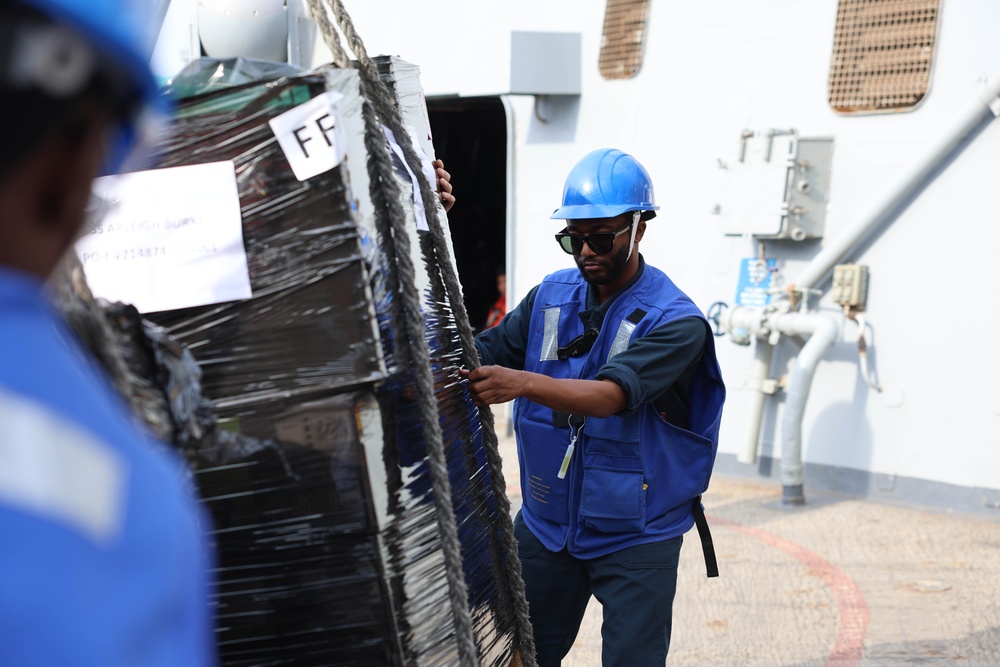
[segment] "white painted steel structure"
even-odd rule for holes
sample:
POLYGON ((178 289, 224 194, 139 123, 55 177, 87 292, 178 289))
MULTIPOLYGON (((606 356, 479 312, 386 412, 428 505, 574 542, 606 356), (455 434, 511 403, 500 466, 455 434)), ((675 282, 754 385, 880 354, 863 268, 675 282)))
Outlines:
MULTIPOLYGON (((741 258, 758 256, 758 244, 748 237, 726 237, 714 212, 724 182, 720 162, 735 162, 742 132, 794 127, 800 136, 834 138, 829 200, 822 241, 766 243, 766 255, 775 259, 786 284, 804 274, 816 280, 809 262, 834 248, 936 144, 1000 73, 1000 4, 993 0, 943 0, 928 95, 912 112, 875 115, 840 115, 829 108, 826 88, 838 0, 789 0, 650 3, 642 68, 634 79, 604 80, 597 70, 605 3, 594 0, 475 2, 460 0, 365 0, 346 4, 370 54, 393 54, 420 65, 426 96, 500 96, 508 117, 508 297, 516 301, 548 272, 571 264, 551 239, 560 224, 547 218, 559 202, 564 177, 580 156, 597 147, 617 147, 635 155, 651 172, 662 211, 650 224, 641 247, 646 260, 663 269, 705 309, 718 300, 733 304, 741 258), (577 32, 582 37, 580 97, 510 95, 511 32, 577 32)), ((808 300, 811 310, 839 325, 836 338, 817 362, 801 419, 803 461, 818 482, 880 496, 920 501, 922 493, 933 493, 937 504, 995 514, 1000 504, 1000 352, 995 341, 1000 322, 991 287, 1000 248, 1000 123, 993 122, 898 214, 846 259, 871 268, 865 317, 870 324, 869 364, 876 369, 883 391, 872 390, 859 370, 857 328, 826 293, 808 300)), ((732 344, 728 338, 716 339, 729 392, 720 447, 720 468, 753 475, 770 474, 766 464, 745 464, 749 424, 760 423, 762 462, 779 458, 786 397, 780 389, 757 418, 759 382, 746 381, 762 363, 749 348, 732 344)), ((768 360, 772 379, 794 376, 799 347, 785 337, 768 360)), ((319 44, 313 50, 313 65, 329 58, 319 44)))

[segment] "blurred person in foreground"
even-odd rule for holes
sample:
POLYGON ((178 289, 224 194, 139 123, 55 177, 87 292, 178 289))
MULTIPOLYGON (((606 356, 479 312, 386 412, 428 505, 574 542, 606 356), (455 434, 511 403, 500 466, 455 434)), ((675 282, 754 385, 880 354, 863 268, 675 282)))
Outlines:
POLYGON ((205 538, 205 520, 185 478, 182 462, 140 430, 125 404, 49 303, 44 283, 80 234, 93 178, 116 169, 158 97, 140 32, 140 8, 152 5, 146 0, 0 0, 0 217, 0 536, 0 665, 99 665, 103 667, 208 666, 216 663, 208 601, 211 554, 205 538))

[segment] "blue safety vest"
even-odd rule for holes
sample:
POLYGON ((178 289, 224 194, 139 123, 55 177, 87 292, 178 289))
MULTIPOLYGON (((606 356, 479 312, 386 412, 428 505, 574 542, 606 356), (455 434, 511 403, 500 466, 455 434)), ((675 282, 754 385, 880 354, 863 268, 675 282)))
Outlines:
POLYGON ((36 278, 0 267, 0 576, 0 665, 99 665, 103 667, 208 667, 216 663, 213 631, 208 604, 211 557, 203 533, 208 526, 184 476, 182 461, 138 430, 133 417, 45 299, 42 283, 36 278))
MULTIPOLYGON (((725 392, 712 340, 709 336, 691 387, 690 422, 685 429, 669 422, 649 402, 631 416, 613 416, 602 419, 561 414, 523 397, 514 403, 525 523, 547 548, 556 552, 565 546, 572 555, 583 558, 597 557, 634 545, 666 540, 690 530, 699 496, 707 487, 717 450, 720 421, 725 392)), ((578 356, 565 355, 574 340, 585 333, 580 314, 586 305, 588 285, 575 268, 549 275, 539 287, 532 308, 524 370, 557 378, 592 379, 606 361, 627 348, 630 342, 671 321, 691 317, 705 318, 694 304, 662 271, 646 265, 638 280, 612 302, 590 350, 578 356)))

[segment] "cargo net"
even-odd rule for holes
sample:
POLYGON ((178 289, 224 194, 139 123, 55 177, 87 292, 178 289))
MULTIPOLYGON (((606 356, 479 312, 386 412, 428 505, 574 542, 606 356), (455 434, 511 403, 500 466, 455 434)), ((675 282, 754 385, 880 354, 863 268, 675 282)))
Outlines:
POLYGON ((934 48, 940 0, 839 0, 828 84, 829 105, 836 111, 844 113, 868 113, 902 111, 912 108, 927 94, 934 48))
POLYGON ((604 19, 599 60, 599 72, 604 79, 626 79, 635 76, 641 67, 648 5, 648 0, 607 0, 604 19))
MULTIPOLYGON (((272 71, 244 76, 252 67, 237 61, 202 61, 186 74, 188 89, 198 93, 178 103, 170 136, 159 146, 159 168, 232 160, 235 167, 252 299, 141 315, 131 305, 100 303, 89 294, 80 264, 67 266, 58 291, 64 313, 109 371, 137 413, 163 440, 174 444, 190 462, 191 479, 211 517, 217 560, 214 606, 220 662, 224 665, 534 665, 532 638, 492 416, 474 406, 457 370, 479 364, 439 215, 439 203, 427 179, 415 178, 430 231, 415 234, 412 202, 389 151, 383 126, 405 138, 391 68, 369 60, 342 7, 332 2, 330 17, 347 38, 356 59, 334 50, 338 66, 311 75, 272 71), (338 113, 364 135, 362 152, 349 152, 345 164, 301 182, 295 177, 268 123, 272 118, 332 90, 339 94, 338 113), (359 222, 359 199, 369 200, 375 233, 359 222), (368 176, 368 192, 352 191, 351 174, 368 176), (427 291, 417 293, 417 268, 426 275, 427 291)), ((420 174, 418 150, 406 140, 398 142, 413 173, 420 174)))

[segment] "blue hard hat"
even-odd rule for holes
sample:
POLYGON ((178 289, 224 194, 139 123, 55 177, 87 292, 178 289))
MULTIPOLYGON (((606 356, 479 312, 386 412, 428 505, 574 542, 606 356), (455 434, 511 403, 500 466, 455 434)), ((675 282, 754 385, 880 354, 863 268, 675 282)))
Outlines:
POLYGON ((15 0, 21 4, 31 7, 53 19, 77 30, 98 53, 128 76, 136 91, 149 102, 158 96, 158 86, 150 69, 149 62, 156 36, 152 31, 153 25, 152 8, 164 4, 155 0, 15 0))
POLYGON ((616 149, 598 149, 588 154, 577 163, 570 172, 565 183, 562 204, 550 217, 554 219, 578 219, 611 218, 630 211, 653 211, 659 208, 655 203, 652 183, 648 172, 633 156, 616 149))
POLYGON ((93 67, 109 76, 115 83, 115 98, 129 109, 129 117, 125 118, 111 150, 119 155, 111 158, 120 161, 136 143, 145 130, 146 119, 166 111, 166 98, 160 93, 149 63, 163 11, 166 5, 163 0, 13 0, 13 2, 31 8, 70 30, 92 49, 96 61, 93 67))

